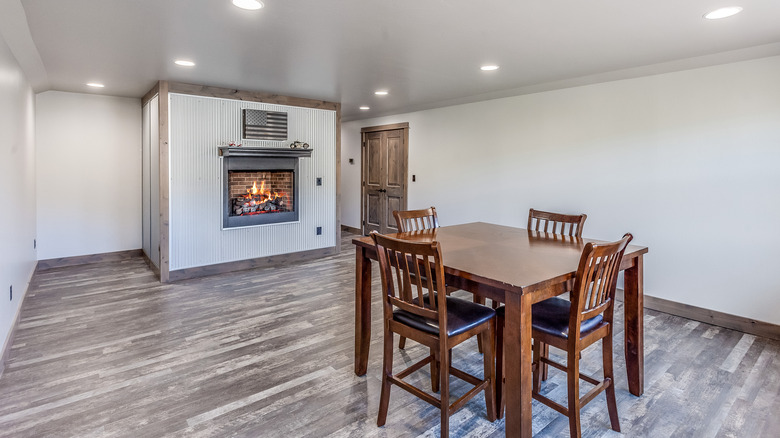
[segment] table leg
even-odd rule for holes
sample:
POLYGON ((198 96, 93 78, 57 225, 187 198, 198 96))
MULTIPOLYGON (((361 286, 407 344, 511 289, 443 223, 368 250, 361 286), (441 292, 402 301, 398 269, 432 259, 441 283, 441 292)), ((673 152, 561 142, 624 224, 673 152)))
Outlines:
POLYGON ((532 437, 532 379, 531 367, 532 359, 531 302, 530 296, 506 293, 506 318, 504 336, 505 367, 504 372, 506 379, 506 414, 505 431, 507 437, 532 437))
POLYGON ((643 302, 643 255, 638 255, 631 267, 625 270, 624 285, 624 303, 625 323, 624 327, 626 368, 628 376, 629 392, 639 397, 644 391, 644 357, 643 318, 644 311, 643 302))
POLYGON ((361 376, 366 374, 370 343, 371 333, 371 260, 367 257, 365 248, 356 245, 355 291, 355 374, 361 376))

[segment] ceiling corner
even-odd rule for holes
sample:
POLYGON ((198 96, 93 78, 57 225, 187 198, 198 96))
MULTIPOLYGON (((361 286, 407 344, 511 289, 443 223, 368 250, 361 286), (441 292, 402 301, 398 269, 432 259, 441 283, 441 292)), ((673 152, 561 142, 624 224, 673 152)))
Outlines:
POLYGON ((34 92, 38 93, 49 89, 49 83, 48 76, 40 55, 31 35, 25 11, 20 0, 0 0, 0 33, 19 64, 34 92))

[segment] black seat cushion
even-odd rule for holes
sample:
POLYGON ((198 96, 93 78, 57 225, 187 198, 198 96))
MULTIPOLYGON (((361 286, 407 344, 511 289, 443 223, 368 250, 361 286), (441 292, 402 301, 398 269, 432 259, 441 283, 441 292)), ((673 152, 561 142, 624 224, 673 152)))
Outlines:
MULTIPOLYGON (((451 296, 446 296, 447 318, 447 336, 454 336, 485 323, 495 316, 496 312, 492 309, 488 307, 451 296)), ((419 330, 435 335, 439 335, 439 322, 427 319, 403 310, 398 309, 393 312, 395 322, 399 322, 419 330)), ((424 299, 428 308, 427 301, 427 294, 424 299)))
MULTIPOLYGON (((532 305, 532 328, 545 333, 562 338, 568 338, 571 302, 560 298, 554 297, 532 305)), ((586 334, 590 331, 595 329, 601 325, 603 321, 602 314, 581 322, 581 336, 586 334)), ((499 315, 504 316, 505 309, 502 305, 497 311, 499 315)))

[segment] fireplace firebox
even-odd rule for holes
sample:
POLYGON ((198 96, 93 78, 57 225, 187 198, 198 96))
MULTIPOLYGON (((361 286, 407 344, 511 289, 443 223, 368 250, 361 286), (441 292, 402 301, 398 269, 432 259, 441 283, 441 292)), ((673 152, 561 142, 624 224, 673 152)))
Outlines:
POLYGON ((310 156, 311 151, 304 151, 264 148, 232 148, 222 147, 219 151, 223 158, 223 228, 230 228, 298 221, 299 217, 298 195, 299 185, 298 159, 303 156, 310 156))

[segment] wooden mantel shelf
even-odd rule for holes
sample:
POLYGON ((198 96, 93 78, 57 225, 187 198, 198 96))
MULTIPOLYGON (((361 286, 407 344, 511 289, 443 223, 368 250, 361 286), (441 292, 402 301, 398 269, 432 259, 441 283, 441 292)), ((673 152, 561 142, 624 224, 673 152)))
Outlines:
POLYGON ((278 148, 262 148, 240 147, 230 147, 224 146, 219 148, 219 155, 225 157, 284 157, 288 158, 293 157, 311 157, 312 149, 300 149, 278 148))

